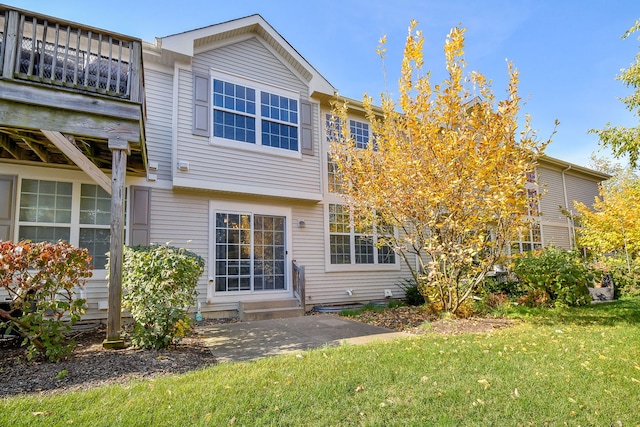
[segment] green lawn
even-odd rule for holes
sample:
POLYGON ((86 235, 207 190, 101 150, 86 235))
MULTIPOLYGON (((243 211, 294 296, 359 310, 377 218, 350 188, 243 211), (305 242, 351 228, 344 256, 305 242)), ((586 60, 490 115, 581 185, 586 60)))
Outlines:
POLYGON ((323 349, 251 362, 224 364, 184 375, 72 393, 43 397, 32 396, 3 398, 0 408, 0 426, 40 426, 72 425, 103 426, 271 425, 284 426, 412 425, 477 426, 579 426, 640 426, 640 299, 635 299, 574 309, 543 311, 523 310, 512 314, 523 321, 511 328, 484 335, 435 336, 428 335, 384 343, 323 349))

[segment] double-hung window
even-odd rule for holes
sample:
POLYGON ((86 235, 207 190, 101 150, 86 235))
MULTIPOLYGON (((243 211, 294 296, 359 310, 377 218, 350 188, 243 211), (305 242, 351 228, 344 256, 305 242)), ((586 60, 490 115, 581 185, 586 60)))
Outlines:
POLYGON ((535 171, 531 171, 526 174, 525 190, 522 194, 527 200, 527 213, 531 222, 520 231, 519 240, 511 242, 511 253, 527 252, 531 250, 540 249, 542 246, 542 232, 539 220, 540 212, 538 187, 537 184, 537 175, 535 171))
POLYGON ((347 206, 340 204, 329 204, 329 233, 330 263, 335 265, 380 264, 396 264, 396 254, 388 245, 379 245, 379 240, 385 236, 394 235, 392 227, 377 226, 370 229, 365 229, 354 224, 353 218, 347 206))
MULTIPOLYGON (((356 148, 361 149, 367 149, 371 140, 370 133, 370 128, 368 123, 354 120, 349 120, 349 126, 351 137, 356 148)), ((328 191, 331 193, 343 193, 342 182, 342 177, 336 163, 332 159, 330 154, 327 154, 327 173, 328 191)), ((341 129, 340 120, 327 114, 325 118, 326 120, 325 124, 326 128, 327 142, 329 143, 336 138, 341 129)))
POLYGON ((110 196, 98 185, 58 181, 31 179, 22 179, 19 206, 18 239, 39 242, 47 241, 54 243, 60 240, 66 241, 76 246, 88 249, 95 269, 105 269, 110 240, 110 196))
POLYGON ((542 248, 542 237, 540 224, 537 222, 533 222, 528 226, 523 228, 520 233, 520 239, 511 243, 511 253, 518 253, 525 252, 542 248))
POLYGON ((367 123, 354 120, 350 120, 350 132, 354 142, 356 148, 361 149, 367 149, 370 139, 369 124, 367 123))
POLYGON ((214 139, 234 141, 296 152, 299 152, 299 100, 293 93, 259 84, 247 84, 228 76, 213 76, 213 133, 214 139))

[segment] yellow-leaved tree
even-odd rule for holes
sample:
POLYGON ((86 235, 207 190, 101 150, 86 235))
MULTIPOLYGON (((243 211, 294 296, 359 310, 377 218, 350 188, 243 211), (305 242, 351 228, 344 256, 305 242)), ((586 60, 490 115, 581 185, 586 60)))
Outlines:
MULTIPOLYGON (((342 179, 343 198, 350 208, 357 227, 363 230, 377 230, 377 244, 390 247, 403 258, 425 298, 453 314, 482 282, 490 270, 501 260, 511 240, 517 238, 518 229, 524 225, 527 214, 527 199, 524 191, 527 175, 534 170, 536 160, 546 144, 537 141, 526 117, 522 130, 518 131, 519 96, 517 90, 519 73, 509 62, 507 70, 510 79, 505 99, 497 101, 486 78, 478 72, 465 73, 463 54, 465 29, 456 27, 449 32, 444 48, 448 77, 441 84, 432 84, 429 72, 423 72, 423 36, 414 20, 409 27, 399 82, 399 98, 396 102, 389 94, 381 94, 381 106, 375 107, 371 98, 365 94, 363 104, 374 137, 366 148, 357 148, 347 125, 349 104, 338 97, 334 104, 330 128, 332 158, 342 179)), ((379 52, 384 59, 385 50, 383 37, 379 52)))
POLYGON ((599 197, 595 198, 593 210, 579 202, 574 202, 581 226, 578 236, 578 243, 582 246, 589 248, 597 255, 616 253, 624 256, 628 259, 634 259, 640 256, 640 195, 640 180, 632 173, 625 176, 615 176, 615 182, 608 185, 601 185, 599 197))

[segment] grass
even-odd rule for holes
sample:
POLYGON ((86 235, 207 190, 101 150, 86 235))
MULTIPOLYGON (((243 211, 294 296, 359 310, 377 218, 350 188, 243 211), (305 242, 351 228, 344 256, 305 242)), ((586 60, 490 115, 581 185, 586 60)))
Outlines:
POLYGON ((307 426, 395 425, 492 426, 566 425, 577 426, 638 425, 640 415, 640 298, 573 309, 542 311, 516 309, 508 315, 523 320, 514 327, 482 335, 437 336, 432 334, 384 343, 323 349, 243 363, 229 363, 182 375, 51 396, 19 396, 0 400, 0 425, 25 426, 87 425, 100 426, 248 425, 307 426))

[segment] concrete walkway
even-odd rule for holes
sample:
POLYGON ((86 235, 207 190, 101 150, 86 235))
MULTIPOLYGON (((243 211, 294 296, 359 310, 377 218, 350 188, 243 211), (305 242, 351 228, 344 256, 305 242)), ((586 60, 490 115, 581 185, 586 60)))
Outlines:
POLYGON ((236 361, 246 361, 281 354, 322 347, 328 345, 339 345, 343 343, 358 344, 376 340, 384 340, 407 336, 407 334, 350 320, 335 316, 322 314, 309 316, 281 319, 195 326, 219 362, 236 361))

